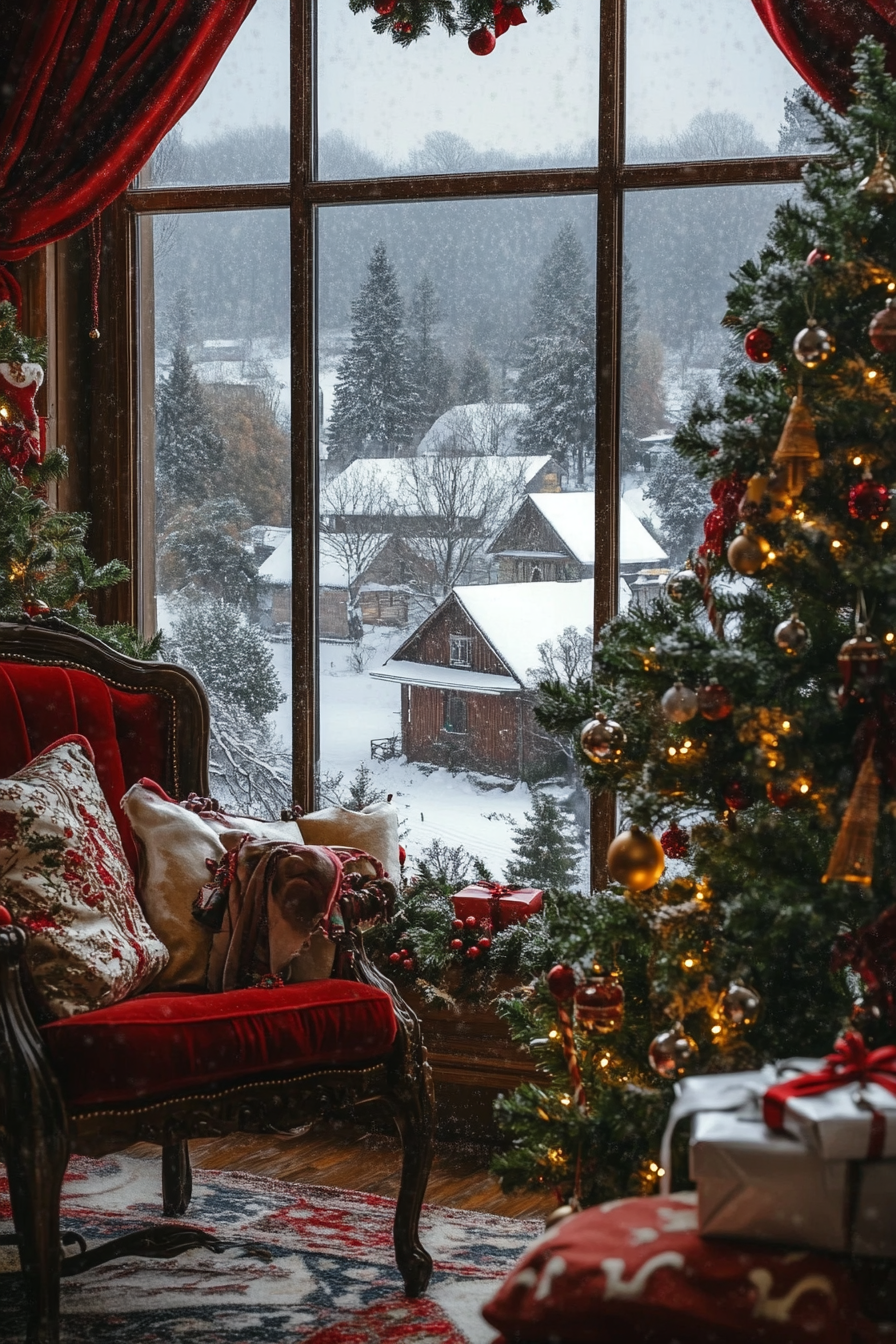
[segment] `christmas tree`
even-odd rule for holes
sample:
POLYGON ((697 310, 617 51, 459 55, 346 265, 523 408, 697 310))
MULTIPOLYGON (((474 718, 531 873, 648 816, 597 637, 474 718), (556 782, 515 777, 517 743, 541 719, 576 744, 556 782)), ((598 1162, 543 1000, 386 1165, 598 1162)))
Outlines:
POLYGON ((49 485, 65 477, 69 465, 63 448, 45 452, 43 429, 34 404, 46 370, 46 344, 21 333, 14 304, 0 301, 0 619, 11 620, 55 614, 137 657, 153 657, 159 640, 144 641, 131 626, 123 624, 99 627, 87 601, 89 594, 129 578, 128 567, 116 559, 97 566, 84 545, 90 522, 88 514, 57 511, 48 501, 49 485))
POLYGON ((338 367, 333 410, 326 437, 331 460, 344 467, 357 456, 372 457, 395 455, 409 446, 419 414, 419 403, 413 377, 404 324, 404 310, 395 271, 389 261, 384 243, 378 242, 369 261, 367 279, 352 306, 351 344, 338 367))
POLYGON ((726 362, 721 399, 700 398, 674 440, 676 452, 711 489, 712 507, 689 568, 671 577, 666 594, 647 610, 632 606, 600 631, 592 678, 542 684, 539 719, 549 730, 580 740, 584 780, 596 795, 617 794, 622 828, 606 856, 611 885, 579 901, 552 973, 502 1007, 518 1040, 529 1045, 546 1074, 543 1086, 527 1085, 499 1103, 499 1118, 509 1142, 494 1164, 505 1185, 543 1185, 585 1203, 656 1188, 659 1142, 675 1078, 687 1072, 732 1070, 795 1054, 822 1055, 849 1020, 875 1045, 896 1040, 896 626, 896 549, 889 497, 896 465, 896 180, 883 153, 896 123, 896 83, 885 73, 883 51, 869 39, 856 52, 856 99, 842 120, 808 94, 803 102, 831 156, 805 168, 802 191, 778 208, 762 254, 736 272, 725 322, 747 357, 726 362))

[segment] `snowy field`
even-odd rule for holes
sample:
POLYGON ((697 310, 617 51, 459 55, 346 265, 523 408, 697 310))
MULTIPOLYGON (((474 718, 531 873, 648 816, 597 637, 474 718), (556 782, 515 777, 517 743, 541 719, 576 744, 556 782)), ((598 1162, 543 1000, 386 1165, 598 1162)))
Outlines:
MULTIPOLYGON (((523 823, 530 796, 528 785, 475 775, 476 784, 469 775, 409 763, 402 758, 381 763, 370 759, 370 740, 400 735, 400 685, 373 680, 367 670, 379 666, 406 636, 406 631, 372 630, 368 626, 362 647, 372 655, 367 669, 359 672, 350 666, 355 645, 323 642, 320 649, 321 774, 343 773, 343 788, 362 762, 368 766, 378 787, 386 794, 391 793, 400 818, 402 839, 413 867, 414 857, 437 839, 450 846, 460 845, 484 861, 497 879, 503 877, 512 848, 511 825, 523 823)), ((273 643, 272 652, 284 689, 288 688, 290 651, 287 643, 273 643)), ((277 732, 288 742, 291 730, 291 706, 286 701, 277 713, 277 732)))

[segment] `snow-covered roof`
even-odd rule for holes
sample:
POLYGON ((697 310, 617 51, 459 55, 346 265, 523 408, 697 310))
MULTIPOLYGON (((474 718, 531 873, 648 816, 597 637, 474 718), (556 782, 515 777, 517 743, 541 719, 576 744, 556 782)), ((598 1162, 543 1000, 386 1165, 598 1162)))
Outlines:
POLYGON ((484 452, 503 455, 514 451, 518 431, 522 421, 530 415, 530 407, 525 403, 501 403, 481 402, 455 406, 442 414, 427 431, 416 450, 418 457, 441 453, 448 442, 459 450, 479 454, 484 452))
MULTIPOLYGON (((571 492, 559 494, 534 494, 529 497, 575 558, 582 564, 593 565, 595 553, 594 492, 571 492)), ((652 537, 623 497, 619 504, 620 563, 628 565, 641 565, 668 560, 666 553, 652 537)))
POLYGON ((622 496, 623 500, 639 519, 658 525, 659 519, 654 505, 646 498, 643 487, 638 486, 627 489, 622 496))
MULTIPOLYGON (((419 498, 422 489, 412 477, 411 472, 438 471, 437 458, 428 457, 416 462, 400 458, 358 458, 329 482, 322 492, 321 509, 324 514, 359 516, 392 513, 404 516, 419 516, 428 512, 419 498), (408 498, 411 486, 416 499, 408 498)), ((505 480, 510 489, 520 480, 527 486, 552 459, 546 454, 537 456, 491 455, 467 458, 477 478, 488 476, 498 481, 505 480)), ((434 498, 432 509, 433 516, 438 513, 437 502, 434 498)))
POLYGON ((520 691, 519 683, 512 677, 482 673, 467 669, 454 668, 403 660, 388 660, 382 667, 370 672, 371 677, 381 680, 398 682, 441 689, 473 691, 486 694, 497 694, 520 691))
POLYGON ((243 535, 245 539, 254 547, 265 546, 272 549, 279 545, 284 538, 290 535, 291 529, 286 527, 262 524, 257 524, 249 527, 243 535))
POLYGON ((547 640, 554 639, 571 625, 582 632, 593 626, 593 579, 574 583, 562 582, 536 582, 457 587, 452 591, 472 620, 521 684, 527 684, 529 672, 540 662, 538 646, 547 640))
MULTIPOLYGON (((319 547, 318 580, 319 586, 331 588, 347 588, 346 568, 337 545, 324 533, 320 538, 319 547)), ((292 580, 291 530, 287 529, 287 534, 277 547, 259 568, 259 578, 275 586, 291 586, 292 580)), ((389 539, 385 534, 377 539, 370 539, 370 546, 364 549, 369 553, 368 564, 372 561, 389 539)))

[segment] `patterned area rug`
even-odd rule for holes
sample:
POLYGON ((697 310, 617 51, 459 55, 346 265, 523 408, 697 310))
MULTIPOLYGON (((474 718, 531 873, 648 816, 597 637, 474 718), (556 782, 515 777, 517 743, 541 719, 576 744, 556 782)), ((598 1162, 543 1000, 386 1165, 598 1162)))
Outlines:
MULTIPOLYGON (((408 1302, 393 1259, 391 1233, 394 1201, 374 1195, 269 1180, 244 1174, 197 1171, 191 1208, 181 1224, 213 1232, 223 1240, 266 1250, 271 1258, 264 1261, 235 1248, 219 1254, 195 1249, 174 1260, 123 1259, 62 1282, 63 1344, 336 1344, 488 1344, 495 1334, 482 1320, 479 1310, 529 1242, 543 1230, 539 1223, 426 1205, 420 1234, 436 1265, 427 1296, 408 1302)), ((161 1220, 160 1164, 121 1155, 97 1161, 75 1157, 70 1164, 63 1193, 63 1228, 82 1233, 89 1245, 161 1220)), ((15 1249, 0 1246, 0 1339, 5 1344, 23 1344, 23 1301, 15 1249)), ((0 1233, 12 1232, 5 1174, 0 1166, 0 1233)))

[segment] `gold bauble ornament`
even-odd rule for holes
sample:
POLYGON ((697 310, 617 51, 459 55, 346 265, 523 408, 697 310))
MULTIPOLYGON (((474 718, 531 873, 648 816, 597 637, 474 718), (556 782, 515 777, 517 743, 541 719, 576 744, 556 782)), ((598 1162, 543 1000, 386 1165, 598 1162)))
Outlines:
POLYGON ((778 624, 774 631, 774 641, 778 648, 789 655, 795 657, 802 653, 809 643, 809 633, 807 628, 794 611, 790 618, 778 624))
POLYGON ((800 494, 820 456, 813 418, 798 394, 793 401, 772 460, 777 475, 790 496, 795 497, 800 494))
POLYGON ((896 181, 886 155, 882 153, 878 153, 876 162, 871 172, 859 182, 858 191, 869 195, 885 203, 889 203, 896 199, 896 181))
POLYGON ((665 870, 665 857, 659 840, 652 834, 632 825, 630 830, 619 833, 609 846, 607 853, 607 868, 611 880, 636 892, 645 891, 656 885, 665 870))
POLYGON ((735 537, 729 545, 727 553, 728 563, 735 572, 745 576, 753 576, 762 569, 770 552, 769 542, 755 533, 751 527, 747 526, 742 533, 735 537))
POLYGON ((712 1015, 717 1019, 735 1027, 743 1026, 749 1027, 757 1020, 761 1006, 761 999, 756 991, 738 981, 730 983, 727 989, 721 992, 712 1015))
POLYGON ((581 732, 580 741, 583 752, 592 763, 600 765, 618 762, 622 758, 626 740, 626 735, 621 725, 610 719, 601 711, 596 710, 594 718, 586 723, 581 732))

